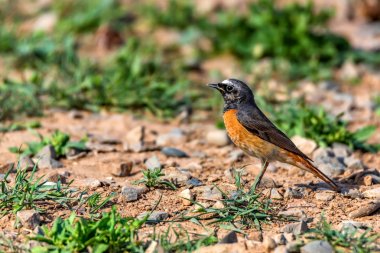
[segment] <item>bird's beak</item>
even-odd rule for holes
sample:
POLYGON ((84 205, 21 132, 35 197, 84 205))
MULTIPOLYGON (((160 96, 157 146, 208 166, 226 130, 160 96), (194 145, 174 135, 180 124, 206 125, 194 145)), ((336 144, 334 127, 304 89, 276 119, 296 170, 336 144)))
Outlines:
POLYGON ((224 91, 221 86, 220 83, 211 83, 207 85, 210 87, 216 89, 220 91, 224 91))

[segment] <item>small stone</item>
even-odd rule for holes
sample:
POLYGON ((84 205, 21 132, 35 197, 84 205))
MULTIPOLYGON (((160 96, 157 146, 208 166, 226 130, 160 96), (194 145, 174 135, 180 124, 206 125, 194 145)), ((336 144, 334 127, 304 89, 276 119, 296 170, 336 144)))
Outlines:
POLYGON ((32 171, 34 169, 35 165, 35 164, 32 159, 28 156, 22 156, 20 160, 19 161, 19 168, 21 169, 25 169, 27 171, 32 171))
POLYGON ((281 245, 277 247, 276 247, 274 251, 272 252, 275 253, 288 253, 287 249, 285 245, 281 245))
POLYGON ((226 131, 222 130, 212 130, 207 133, 206 138, 207 143, 213 145, 220 147, 228 145, 230 141, 227 135, 226 131))
POLYGON ((263 247, 268 251, 275 249, 277 245, 274 239, 268 236, 264 236, 263 243, 263 247))
POLYGON ((282 233, 278 234, 276 234, 273 238, 277 245, 286 245, 286 239, 282 233))
POLYGON ((17 218, 23 226, 29 229, 33 229, 40 224, 40 216, 38 212, 34 210, 24 210, 17 212, 17 218))
POLYGON ((158 136, 156 139, 156 144, 159 146, 165 146, 174 144, 178 144, 182 143, 186 141, 186 137, 181 129, 177 128, 176 128, 169 132, 170 133, 158 135, 158 136))
POLYGON ((48 169, 52 169, 61 168, 65 166, 60 162, 52 158, 48 157, 42 157, 38 162, 37 164, 38 168, 43 169, 43 168, 48 169))
POLYGON ((330 158, 331 158, 335 157, 334 152, 329 148, 317 148, 313 153, 313 160, 314 160, 316 164, 320 164, 324 163, 329 162, 330 158))
POLYGON ((342 221, 340 224, 341 229, 345 229, 353 232, 358 229, 367 229, 368 227, 369 226, 364 223, 350 220, 345 220, 347 221, 342 221))
POLYGON ((295 209, 290 209, 292 210, 288 210, 279 212, 279 215, 282 216, 290 218, 297 218, 301 220, 302 219, 307 219, 307 217, 304 211, 303 210, 295 209))
POLYGON ((213 204, 213 208, 220 209, 226 208, 225 207, 225 206, 222 201, 218 201, 220 200, 216 201, 214 205, 213 204))
POLYGON ((190 179, 186 181, 186 185, 193 186, 197 186, 195 187, 200 186, 201 186, 204 184, 198 179, 193 177, 191 178, 190 179))
POLYGON ((380 209, 380 201, 375 201, 365 204, 361 204, 360 207, 351 212, 348 216, 353 219, 371 215, 373 213, 380 209))
POLYGON ((222 199, 222 195, 221 193, 216 187, 212 186, 204 186, 202 190, 203 190, 201 197, 202 199, 211 200, 220 200, 222 199))
POLYGON ((191 189, 186 189, 182 191, 178 195, 181 199, 182 197, 183 205, 188 206, 190 206, 192 203, 193 198, 194 200, 194 196, 190 190, 191 189))
POLYGON ((298 199, 302 198, 304 195, 303 188, 299 188, 295 189, 291 188, 287 188, 284 195, 285 198, 292 199, 290 198, 298 199))
POLYGON ((87 149, 98 152, 103 153, 113 152, 117 151, 115 145, 104 144, 91 142, 88 142, 85 144, 87 149))
POLYGON ((134 163, 131 161, 127 162, 126 162, 119 164, 115 164, 117 165, 113 166, 111 174, 114 176, 119 177, 124 177, 129 176, 132 170, 134 163))
POLYGON ((5 174, 0 174, 0 183, 2 180, 3 182, 5 178, 5 174))
POLYGON ((380 198, 380 188, 375 188, 373 189, 368 190, 364 192, 363 191, 363 196, 367 198, 380 198))
POLYGON ((218 244, 226 244, 237 243, 238 241, 237 235, 235 231, 232 231, 230 232, 219 241, 218 244))
POLYGON ((41 159, 46 158, 57 159, 56 151, 52 145, 48 145, 44 147, 35 155, 36 160, 37 159, 41 159))
MULTIPOLYGON (((333 177, 341 175, 343 172, 344 174, 345 166, 338 162, 332 162, 330 163, 326 163, 318 165, 318 169, 328 176, 329 177, 333 177)), ((337 161, 335 158, 333 161, 337 161)))
POLYGON ((317 146, 316 142, 310 139, 305 138, 300 136, 295 136, 291 138, 291 139, 296 146, 303 152, 308 155, 311 155, 313 152, 317 147, 317 146))
POLYGON ((162 166, 158 158, 156 157, 158 156, 153 156, 151 157, 145 161, 145 165, 147 169, 151 169, 151 170, 159 168, 162 168, 162 166))
POLYGON ((322 253, 333 253, 334 251, 332 247, 327 241, 317 240, 315 241, 313 241, 307 244, 301 248, 301 253, 317 253, 315 252, 322 253))
POLYGON ((52 171, 48 173, 45 177, 47 181, 49 181, 57 183, 59 180, 62 183, 66 183, 66 177, 55 171, 52 171))
POLYGON ((189 157, 185 152, 179 149, 169 147, 165 147, 160 151, 164 154, 169 157, 178 157, 180 158, 189 157))
POLYGON ((149 214, 149 215, 148 219, 146 223, 149 224, 155 224, 160 222, 168 218, 169 216, 170 215, 166 212, 162 211, 153 211, 152 213, 146 212, 145 212, 141 214, 136 218, 141 219, 143 219, 149 214))
POLYGON ((81 181, 81 185, 85 187, 97 188, 101 186, 101 184, 100 180, 90 178, 86 178, 88 179, 85 179, 81 181))
POLYGON ((283 198, 283 197, 279 191, 277 190, 279 189, 273 188, 272 188, 270 193, 270 197, 273 199, 282 200, 283 198))
POLYGON ((371 186, 373 183, 373 177, 371 175, 367 175, 363 177, 363 184, 366 186, 371 186))
POLYGON ((318 192, 315 194, 315 198, 318 200, 323 201, 328 201, 332 200, 335 196, 334 197, 334 193, 330 192, 318 192))
POLYGON ((295 235, 299 235, 307 231, 308 229, 307 223, 303 220, 302 220, 299 222, 291 223, 284 226, 281 230, 281 232, 287 233, 291 233, 295 235))
POLYGON ((130 150, 134 152, 139 152, 143 151, 144 147, 145 127, 143 126, 138 126, 128 132, 125 138, 125 141, 124 146, 128 147, 124 149, 129 150, 130 150))
POLYGON ((343 196, 352 198, 356 199, 354 198, 362 198, 363 196, 363 194, 357 189, 350 189, 346 190, 342 190, 343 196))
POLYGON ((351 154, 351 150, 347 145, 339 143, 333 143, 333 147, 332 148, 334 153, 336 157, 340 157, 344 158, 349 156, 351 154))
POLYGON ((128 185, 124 186, 123 186, 121 190, 121 199, 127 202, 129 202, 137 200, 141 194, 145 193, 149 190, 145 187, 143 187, 128 185))
POLYGON ((74 148, 70 148, 66 154, 66 158, 69 160, 75 160, 86 156, 87 154, 87 150, 76 149, 74 148))
POLYGON ((346 163, 347 169, 348 170, 353 171, 357 171, 364 170, 364 165, 362 161, 358 159, 351 156, 352 157, 346 157, 344 160, 345 165, 346 163))

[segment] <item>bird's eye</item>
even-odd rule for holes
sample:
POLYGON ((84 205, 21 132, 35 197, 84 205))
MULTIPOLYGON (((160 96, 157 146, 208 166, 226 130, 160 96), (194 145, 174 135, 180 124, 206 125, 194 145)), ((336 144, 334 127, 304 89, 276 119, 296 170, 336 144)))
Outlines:
POLYGON ((233 86, 229 85, 226 86, 226 91, 229 92, 231 92, 233 90, 233 86))

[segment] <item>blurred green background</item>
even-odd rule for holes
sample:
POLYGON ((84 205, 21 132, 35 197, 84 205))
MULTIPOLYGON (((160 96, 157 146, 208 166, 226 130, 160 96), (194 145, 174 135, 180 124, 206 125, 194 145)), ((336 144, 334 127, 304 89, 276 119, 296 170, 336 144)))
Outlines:
MULTIPOLYGON (((337 79, 336 71, 346 62, 359 63, 377 71, 380 61, 379 53, 354 48, 346 38, 331 32, 328 25, 336 14, 337 9, 316 9, 312 2, 298 3, 291 1, 260 0, 254 1, 229 1, 195 1, 177 0, 155 1, 101 0, 38 0, 34 1, 0 0, 0 79, 0 120, 10 120, 25 116, 38 116, 43 114, 44 109, 54 107, 69 109, 127 111, 152 114, 159 119, 170 119, 185 111, 209 110, 220 111, 221 99, 205 87, 206 82, 234 77, 249 81, 268 103, 262 103, 266 111, 271 113, 273 120, 292 135, 299 134, 315 139, 324 131, 328 136, 332 130, 335 135, 317 140, 324 145, 337 141, 356 146, 356 136, 346 130, 346 123, 337 118, 331 118, 324 112, 306 105, 301 101, 282 101, 281 106, 265 90, 270 79, 278 81, 288 93, 299 85, 300 81, 308 80, 315 82, 337 79), (293 122, 282 119, 291 117, 292 111, 283 108, 294 108, 299 119, 293 122), (314 116, 315 127, 310 130, 303 129, 314 116)), ((365 139, 375 130, 371 127, 361 132, 361 139, 365 139)), ((359 80, 350 80, 351 84, 359 80)), ((369 19, 376 19, 376 14, 369 19)))

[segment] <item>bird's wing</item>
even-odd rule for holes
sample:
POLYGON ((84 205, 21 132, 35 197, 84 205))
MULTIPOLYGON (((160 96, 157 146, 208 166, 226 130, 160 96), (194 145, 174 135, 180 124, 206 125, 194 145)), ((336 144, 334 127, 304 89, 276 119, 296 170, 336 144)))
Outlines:
POLYGON ((260 138, 273 144, 288 151, 300 156, 305 159, 312 161, 310 158, 300 151, 292 141, 281 131, 277 127, 257 108, 244 108, 237 113, 238 120, 246 129, 260 138))

